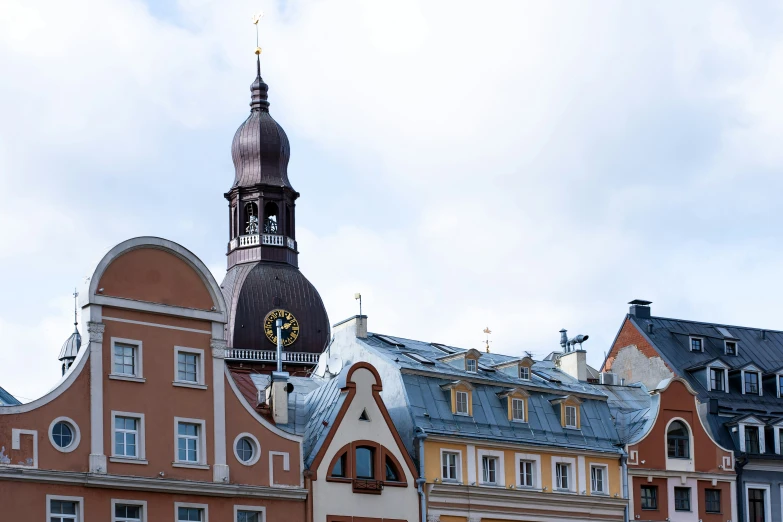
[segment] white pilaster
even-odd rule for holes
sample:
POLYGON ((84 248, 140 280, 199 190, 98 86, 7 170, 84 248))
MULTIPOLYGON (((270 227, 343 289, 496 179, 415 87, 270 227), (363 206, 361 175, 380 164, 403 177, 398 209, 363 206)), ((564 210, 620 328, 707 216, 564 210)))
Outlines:
POLYGON ((476 451, 474 445, 467 445, 466 449, 467 465, 468 474, 467 481, 467 486, 474 485, 478 485, 478 479, 476 461, 476 451))
POLYGON ((213 394, 214 416, 214 444, 215 460, 213 466, 213 482, 229 482, 229 468, 227 464, 225 413, 225 357, 226 341, 212 338, 211 342, 213 369, 213 394))
MULTIPOLYGON (((93 473, 107 473, 107 461, 104 452, 103 435, 104 437, 103 386, 102 353, 103 334, 106 326, 101 322, 89 321, 87 327, 89 337, 90 377, 90 417, 91 449, 89 459, 89 470, 93 473)), ((91 319, 100 319, 100 317, 95 317, 91 314, 91 319)))

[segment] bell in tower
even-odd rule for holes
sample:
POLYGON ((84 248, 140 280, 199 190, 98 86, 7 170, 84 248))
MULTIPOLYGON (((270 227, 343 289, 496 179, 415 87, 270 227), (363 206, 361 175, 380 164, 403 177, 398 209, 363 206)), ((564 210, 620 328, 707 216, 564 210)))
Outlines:
POLYGON ((285 132, 269 113, 268 86, 261 77, 260 58, 257 62, 257 76, 251 87, 250 114, 236 132, 231 146, 235 175, 233 184, 225 196, 229 204, 229 237, 227 257, 228 272, 222 286, 229 312, 226 339, 229 349, 229 359, 241 360, 246 365, 270 366, 277 341, 276 318, 283 318, 282 337, 286 370, 292 373, 312 367, 329 341, 330 331, 327 313, 317 290, 298 269, 298 245, 296 239, 295 201, 301 196, 292 186, 288 176, 290 145, 285 132))

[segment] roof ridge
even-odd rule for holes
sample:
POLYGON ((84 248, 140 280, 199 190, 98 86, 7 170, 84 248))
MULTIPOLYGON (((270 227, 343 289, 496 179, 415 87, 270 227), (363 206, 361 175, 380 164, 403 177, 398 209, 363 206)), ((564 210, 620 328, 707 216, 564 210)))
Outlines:
MULTIPOLYGON (((778 330, 766 328, 734 325, 719 323, 712 323, 703 321, 657 316, 652 316, 648 319, 655 319, 673 321, 689 323, 717 327, 733 328, 747 330, 762 330, 767 332, 783 334, 783 330, 778 330)), ((630 316, 638 319, 642 319, 634 316, 630 316)))

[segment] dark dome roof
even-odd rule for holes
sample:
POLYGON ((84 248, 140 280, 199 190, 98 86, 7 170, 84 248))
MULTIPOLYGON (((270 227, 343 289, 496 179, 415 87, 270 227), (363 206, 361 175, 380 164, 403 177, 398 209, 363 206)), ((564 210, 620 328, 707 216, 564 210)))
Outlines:
POLYGON ((230 346, 236 348, 270 350, 274 349, 274 345, 267 339, 263 327, 263 320, 269 312, 275 309, 284 309, 292 313, 298 321, 301 329, 299 338, 291 345, 285 351, 298 352, 321 353, 328 344, 330 337, 330 325, 325 307, 316 289, 297 268, 286 264, 268 263, 267 262, 235 265, 228 272, 222 286, 229 312, 227 339, 230 346))
POLYGON ((232 143, 232 156, 235 169, 234 187, 248 187, 259 184, 287 187, 293 189, 287 176, 287 168, 290 157, 290 145, 285 130, 269 115, 268 86, 260 77, 260 64, 257 77, 251 86, 251 114, 237 130, 232 143))
POLYGON ((71 359, 75 359, 81 346, 81 336, 77 328, 63 344, 59 355, 58 360, 71 359))

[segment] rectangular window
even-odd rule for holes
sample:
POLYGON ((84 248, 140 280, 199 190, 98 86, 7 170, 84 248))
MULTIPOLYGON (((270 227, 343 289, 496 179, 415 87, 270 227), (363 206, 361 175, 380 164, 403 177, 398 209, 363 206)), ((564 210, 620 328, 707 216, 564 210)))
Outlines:
POLYGON ((137 347, 133 345, 121 343, 114 343, 114 374, 121 375, 136 376, 137 372, 136 369, 137 347))
POLYGON ((521 399, 512 399, 512 419, 518 421, 525 422, 525 401, 521 399))
POLYGON ((200 454, 200 431, 201 427, 199 424, 184 422, 179 422, 177 434, 178 443, 177 450, 177 462, 198 463, 200 454))
POLYGON ((710 389, 713 391, 725 391, 724 382, 724 370, 722 369, 710 368, 710 389))
POLYGON ((519 485, 523 487, 534 487, 534 467, 535 463, 531 461, 527 461, 521 460, 519 463, 519 485))
POLYGON ((493 485, 497 483, 497 474, 498 460, 496 457, 482 456, 482 461, 483 483, 493 485))
POLYGON ((136 418, 116 416, 114 424, 115 436, 114 456, 132 458, 137 458, 139 455, 138 451, 139 431, 139 420, 136 418))
POLYGON ((691 488, 676 487, 674 488, 675 506, 675 511, 691 511, 691 488))
POLYGON ((769 522, 766 520, 765 501, 765 490, 751 488, 747 490, 748 504, 749 522, 769 522))
POLYGON ((745 438, 745 452, 748 453, 756 454, 760 453, 759 428, 755 426, 744 426, 745 438))
POLYGON ((118 503, 114 505, 114 517, 112 522, 142 522, 142 505, 120 504, 118 503))
POLYGON ((705 489, 705 511, 708 513, 721 513, 721 491, 716 489, 705 489))
POLYGON ((526 366, 521 366, 519 367, 520 375, 520 379, 525 380, 529 380, 530 378, 530 368, 526 366))
POLYGON ((262 513, 257 511, 250 511, 238 510, 236 517, 236 522, 262 522, 262 513))
POLYGON ((555 485, 556 489, 565 490, 569 490, 570 470, 570 464, 562 463, 556 463, 556 483, 555 485))
POLYGON ((469 415, 468 393, 463 391, 456 391, 456 414, 469 415))
POLYGON ((477 361, 474 359, 466 359, 466 371, 474 373, 477 371, 477 361))
POLYGON ((745 372, 745 394, 758 394, 759 392, 758 382, 759 378, 758 373, 754 372, 745 372))
POLYGON ((178 506, 177 511, 177 522, 205 522, 204 515, 204 508, 182 506, 178 506))
POLYGON ((644 510, 658 510, 657 493, 658 489, 657 486, 641 486, 640 497, 641 495, 641 508, 644 510))
POLYGON ((442 452, 442 480, 447 481, 459 481, 460 479, 458 475, 458 465, 460 457, 460 453, 450 452, 442 452))
POLYGON ((725 351, 726 355, 730 355, 735 356, 737 355, 737 343, 733 341, 726 341, 725 344, 725 351))
POLYGON ((577 428, 577 408, 574 406, 565 406, 565 427, 572 428, 577 428))
POLYGON ((198 375, 199 363, 198 357, 199 358, 198 354, 180 352, 178 355, 177 380, 183 382, 199 383, 198 375))
POLYGON ((691 351, 696 351, 701 352, 703 347, 703 340, 700 338, 692 338, 690 339, 691 345, 691 351))
POLYGON ((605 476, 605 468, 601 466, 591 466, 591 489, 593 493, 606 493, 605 484, 606 477, 605 476))
POLYGON ((82 520, 80 510, 82 501, 69 498, 55 498, 47 497, 49 513, 47 517, 47 522, 78 522, 82 520))
POLYGON ((779 374, 778 377, 778 397, 783 397, 783 374, 779 374))

